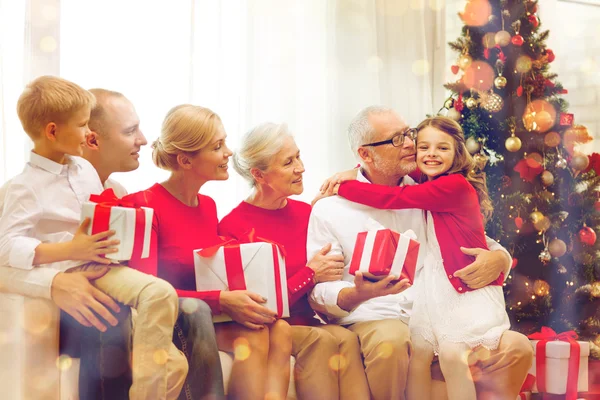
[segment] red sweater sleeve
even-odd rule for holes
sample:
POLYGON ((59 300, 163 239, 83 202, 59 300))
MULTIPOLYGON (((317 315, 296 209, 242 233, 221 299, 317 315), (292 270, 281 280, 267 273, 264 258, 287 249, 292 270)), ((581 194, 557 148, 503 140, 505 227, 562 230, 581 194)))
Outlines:
POLYGON ((354 202, 381 209, 409 209, 413 208, 439 212, 455 212, 471 210, 473 205, 467 200, 472 197, 474 189, 468 181, 460 173, 440 177, 435 180, 416 185, 396 186, 392 187, 356 181, 347 181, 342 183, 337 194, 354 202))
MULTIPOLYGON (((150 252, 148 258, 129 261, 129 267, 139 270, 141 272, 158 277, 158 247, 159 249, 158 239, 159 225, 157 216, 161 209, 160 205, 148 200, 148 196, 147 197, 144 191, 129 195, 125 199, 133 203, 138 207, 148 207, 154 209, 154 213, 152 226, 150 252)), ((199 291, 183 290, 175 288, 177 293, 180 298, 185 297, 201 299, 207 303, 211 309, 213 314, 221 314, 220 301, 220 291, 199 291)))

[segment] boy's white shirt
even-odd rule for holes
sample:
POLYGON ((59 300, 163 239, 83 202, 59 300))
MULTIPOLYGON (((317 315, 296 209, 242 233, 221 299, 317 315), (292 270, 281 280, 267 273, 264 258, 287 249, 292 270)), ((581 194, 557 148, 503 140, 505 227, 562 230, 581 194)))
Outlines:
MULTIPOLYGON (((51 298, 51 287, 54 277, 60 272, 76 264, 71 262, 40 266, 30 269, 21 269, 10 266, 0 266, 0 291, 18 294, 33 297, 51 298)), ((84 159, 77 157, 73 157, 74 162, 73 166, 77 166, 77 174, 71 177, 79 191, 93 190, 97 193, 102 190, 99 178, 94 168, 84 159), (90 180, 86 182, 80 183, 78 177, 90 180)), ((41 164, 46 167, 45 172, 50 173, 49 169, 55 172, 62 171, 63 166, 41 157, 32 152, 32 159, 24 169, 24 173, 30 168, 34 167, 36 163, 40 164, 39 158, 42 158, 41 164)), ((16 179, 20 179, 22 174, 4 184, 0 189, 0 221, 3 214, 9 188, 16 179)), ((121 197, 127 194, 125 188, 117 182, 109 179, 105 182, 104 189, 113 188, 117 196, 121 197)), ((75 214, 71 213, 71 220, 76 213, 77 227, 79 224, 79 215, 81 206, 75 214)), ((76 196, 78 200, 82 197, 85 202, 89 196, 89 192, 87 196, 76 196)), ((73 198, 73 192, 67 193, 67 197, 73 198)))
MULTIPOLYGON (((337 303, 339 293, 342 289, 354 287, 354 276, 348 273, 350 261, 352 256, 357 233, 368 230, 371 220, 375 220, 387 228, 400 232, 413 230, 421 244, 417 264, 416 283, 426 255, 426 223, 423 211, 418 209, 394 210, 381 210, 352 202, 339 196, 332 196, 318 201, 312 209, 308 227, 307 248, 307 259, 310 260, 327 242, 332 244, 331 254, 343 254, 345 267, 342 279, 338 281, 318 283, 309 296, 309 302, 314 309, 328 316, 331 323, 347 325, 359 322, 386 319, 399 319, 407 322, 410 316, 413 300, 413 287, 399 294, 373 298, 362 303, 349 312, 340 308, 337 303)), ((486 237, 489 250, 504 250, 507 255, 507 273, 510 269, 510 255, 498 242, 486 237)), ((415 181, 405 175, 402 184, 414 185, 415 181)), ((360 170, 356 180, 369 183, 360 170)))

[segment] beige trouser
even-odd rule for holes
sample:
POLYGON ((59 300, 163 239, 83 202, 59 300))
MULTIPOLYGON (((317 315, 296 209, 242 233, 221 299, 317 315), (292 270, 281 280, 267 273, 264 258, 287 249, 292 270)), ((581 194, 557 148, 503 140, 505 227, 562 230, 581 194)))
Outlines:
POLYGON ((357 334, 359 339, 364 361, 364 365, 372 400, 388 400, 405 399, 404 392, 407 380, 409 359, 411 349, 409 328, 405 323, 399 320, 391 319, 361 322, 350 325, 348 329, 357 334))
POLYGON ((308 326, 294 325, 292 329, 292 354, 296 359, 294 373, 297 395, 300 400, 369 400, 369 390, 363 367, 357 335, 343 327, 334 325, 308 326))
MULTIPOLYGON (((512 400, 517 398, 528 371, 533 361, 533 349, 528 339, 522 334, 512 331, 505 331, 501 338, 498 349, 491 351, 481 348, 474 350, 469 357, 470 370, 474 380, 477 393, 477 400, 512 400)), ((432 387, 433 399, 447 399, 446 389, 438 362, 433 362, 432 371, 433 383, 432 387)))
MULTIPOLYGON (((114 299, 135 309, 137 313, 133 335, 132 368, 132 385, 129 393, 131 400, 174 399, 178 397, 187 375, 188 365, 185 357, 172 342, 173 329, 178 315, 178 297, 172 286, 164 280, 127 267, 113 266, 103 277, 91 282, 99 289, 114 299)), ((94 268, 103 267, 92 263, 67 271, 69 272, 90 270, 94 268)))

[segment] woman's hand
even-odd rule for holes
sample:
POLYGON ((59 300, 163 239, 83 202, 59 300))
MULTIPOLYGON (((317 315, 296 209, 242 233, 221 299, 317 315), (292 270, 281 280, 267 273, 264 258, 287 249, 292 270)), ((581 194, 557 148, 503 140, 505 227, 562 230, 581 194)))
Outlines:
POLYGON ((277 313, 261 305, 266 303, 266 299, 256 293, 244 290, 236 290, 234 291, 222 291, 220 294, 220 302, 221 310, 232 318, 236 322, 248 328, 256 330, 264 328, 264 324, 269 324, 275 322, 277 313))
POLYGON ((344 258, 342 254, 334 255, 327 255, 331 249, 331 243, 329 243, 321 249, 310 261, 307 266, 315 272, 314 279, 316 283, 338 280, 342 278, 344 267, 344 258))

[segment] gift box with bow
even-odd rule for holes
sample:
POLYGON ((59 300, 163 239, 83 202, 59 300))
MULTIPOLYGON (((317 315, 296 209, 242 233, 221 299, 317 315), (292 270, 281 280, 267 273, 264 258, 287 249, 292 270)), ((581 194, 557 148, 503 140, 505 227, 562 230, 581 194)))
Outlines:
POLYGON ((410 230, 404 233, 400 233, 372 224, 372 228, 365 232, 358 233, 348 272, 353 275, 358 271, 362 272, 364 276, 373 279, 379 279, 392 274, 402 279, 407 279, 413 284, 420 245, 416 240, 416 235, 410 230))
MULTIPOLYGON (((208 248, 194 251, 194 260, 197 291, 231 290, 246 290, 257 293, 268 300, 261 305, 276 312, 279 318, 289 317, 289 309, 284 249, 277 244, 265 241, 260 238, 252 238, 250 243, 240 243, 234 240, 230 240, 208 248)), ((219 322, 232 321, 229 316, 222 314, 213 317, 213 322, 219 322)))
POLYGON ((532 390, 533 393, 564 394, 566 400, 577 400, 577 392, 584 392, 588 390, 588 371, 589 343, 575 340, 579 337, 574 331, 563 332, 558 334, 548 327, 543 327, 541 331, 528 336, 534 348, 535 360, 529 372, 536 377, 532 390))
POLYGON ((117 246, 118 252, 106 254, 106 258, 117 261, 145 258, 149 257, 153 214, 153 209, 145 207, 135 207, 133 203, 122 200, 117 197, 112 189, 107 189, 99 195, 91 195, 90 200, 82 205, 81 220, 91 217, 91 222, 87 233, 91 235, 105 231, 112 230, 116 232, 110 239, 117 239, 121 243, 117 246))

